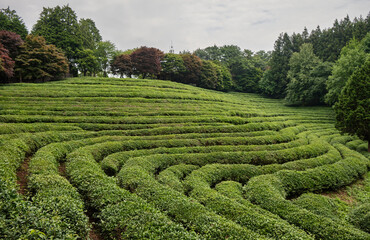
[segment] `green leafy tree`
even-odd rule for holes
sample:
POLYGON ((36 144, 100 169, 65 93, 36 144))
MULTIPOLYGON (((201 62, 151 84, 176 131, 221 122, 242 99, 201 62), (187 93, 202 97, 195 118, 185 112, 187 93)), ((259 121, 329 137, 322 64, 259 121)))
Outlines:
POLYGON ((20 53, 16 59, 16 66, 15 71, 19 77, 20 81, 25 80, 41 80, 54 79, 62 76, 68 72, 68 63, 63 52, 55 46, 51 44, 46 44, 44 37, 38 36, 28 35, 26 38, 24 43, 21 47, 20 53))
POLYGON ((214 46, 207 47, 204 49, 198 49, 194 51, 194 54, 200 58, 204 60, 209 60, 222 62, 222 52, 220 48, 218 46, 214 45, 214 46))
POLYGON ((80 26, 78 22, 76 13, 67 5, 62 7, 58 6, 51 8, 44 8, 40 15, 40 17, 36 24, 33 27, 32 33, 35 35, 39 35, 45 38, 47 42, 53 44, 64 51, 68 60, 69 60, 71 73, 76 76, 78 72, 77 71, 76 61, 79 56, 79 51, 83 49, 83 39, 81 35, 80 26))
MULTIPOLYGON (((356 135, 360 138, 369 142, 370 138, 370 97, 370 57, 368 56, 364 64, 353 73, 347 82, 340 95, 338 101, 334 106, 334 109, 336 113, 336 127, 343 132, 348 133, 352 135, 356 135)), ((368 150, 370 153, 370 144, 368 144, 368 150)))
POLYGON ((182 73, 180 78, 182 83, 191 84, 195 84, 195 85, 199 84, 202 72, 202 61, 199 57, 194 54, 180 54, 184 62, 185 67, 186 71, 182 73))
POLYGON ((0 10, 0 30, 4 30, 16 33, 20 35, 23 39, 27 36, 28 32, 24 22, 23 21, 17 14, 15 10, 10 10, 9 6, 8 8, 0 10))
POLYGON ((235 84, 235 89, 239 91, 246 92, 258 92, 259 88, 258 83, 262 77, 263 73, 261 69, 255 67, 252 60, 242 59, 238 59, 240 60, 235 60, 230 66, 230 71, 233 77, 233 80, 235 84))
POLYGON ((229 91, 233 89, 234 87, 234 82, 232 78, 232 76, 229 70, 226 66, 220 65, 218 65, 219 71, 218 69, 219 75, 219 79, 218 84, 216 89, 218 90, 225 91, 229 91))
POLYGON ((163 58, 164 54, 161 50, 154 48, 149 48, 144 46, 136 50, 132 53, 131 54, 131 60, 134 74, 143 76, 141 78, 145 78, 149 76, 156 78, 160 74, 161 68, 161 62, 163 58))
POLYGON ((290 69, 288 72, 288 77, 290 81, 287 87, 287 94, 285 98, 288 104, 299 105, 315 105, 323 103, 323 99, 325 92, 325 84, 326 80, 330 73, 331 68, 329 64, 324 64, 313 52, 313 48, 312 44, 306 43, 301 46, 301 47, 299 52, 294 52, 291 58, 289 65, 290 69))
POLYGON ((164 79, 178 82, 181 75, 183 73, 187 70, 186 69, 183 58, 180 55, 172 53, 166 53, 161 63, 162 69, 160 76, 161 79, 164 79))
POLYGON ((209 60, 204 60, 202 61, 201 76, 199 82, 198 81, 197 86, 204 88, 212 89, 216 89, 218 83, 217 66, 216 64, 209 60))
POLYGON ((83 19, 83 18, 79 20, 79 24, 80 32, 82 39, 82 46, 87 49, 96 49, 99 42, 102 41, 102 37, 95 23, 92 19, 83 19))
POLYGON ((253 65, 257 68, 262 69, 260 70, 264 71, 268 69, 269 61, 270 61, 272 52, 270 51, 264 52, 266 51, 261 50, 257 52, 252 56, 253 65))
POLYGON ((110 68, 110 63, 113 59, 116 53, 116 48, 114 44, 112 42, 108 41, 101 41, 97 43, 97 46, 95 50, 95 56, 97 57, 98 61, 99 67, 103 73, 103 76, 106 77, 108 76, 109 66, 110 68))
POLYGON ((94 77, 99 70, 99 63, 97 57, 94 55, 94 51, 90 49, 85 49, 80 51, 79 52, 79 57, 77 61, 78 70, 84 75, 82 76, 87 76, 89 75, 94 77))
POLYGON ((221 47, 214 46, 196 50, 194 53, 202 59, 205 60, 210 60, 223 66, 227 67, 232 76, 232 82, 228 81, 229 87, 234 87, 236 91, 253 92, 258 92, 258 82, 262 76, 262 72, 266 69, 267 61, 269 57, 265 52, 261 51, 255 54, 251 51, 247 49, 241 50, 239 46, 233 45, 225 45, 221 47))
POLYGON ((347 46, 342 49, 339 59, 336 62, 333 67, 332 74, 327 81, 326 86, 328 92, 325 97, 326 104, 333 105, 338 99, 338 97, 349 78, 358 66, 362 64, 370 52, 370 33, 360 42, 354 39, 349 42, 347 46))

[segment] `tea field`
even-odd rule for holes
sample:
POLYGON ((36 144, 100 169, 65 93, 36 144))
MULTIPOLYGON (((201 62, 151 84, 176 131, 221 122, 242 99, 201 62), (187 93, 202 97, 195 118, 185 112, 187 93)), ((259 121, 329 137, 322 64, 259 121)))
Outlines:
POLYGON ((22 83, 0 86, 0 238, 11 239, 244 239, 370 239, 370 160, 367 154, 367 143, 349 135, 341 135, 334 127, 334 115, 329 107, 286 107, 281 100, 268 99, 254 94, 218 92, 167 81, 134 79, 76 78, 60 81, 34 84, 22 83))

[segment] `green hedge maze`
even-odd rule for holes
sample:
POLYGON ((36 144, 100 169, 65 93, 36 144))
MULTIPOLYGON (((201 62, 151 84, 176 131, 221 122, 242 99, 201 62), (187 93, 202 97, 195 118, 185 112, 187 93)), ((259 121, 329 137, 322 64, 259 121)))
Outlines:
POLYGON ((370 161, 366 143, 353 136, 341 135, 334 127, 334 113, 328 107, 288 107, 280 100, 268 99, 254 94, 218 92, 167 81, 134 79, 77 78, 45 83, 20 83, 0 86, 0 238, 13 239, 312 239, 370 240, 370 186, 369 177, 370 161), (351 193, 352 204, 330 193, 341 192, 351 193))

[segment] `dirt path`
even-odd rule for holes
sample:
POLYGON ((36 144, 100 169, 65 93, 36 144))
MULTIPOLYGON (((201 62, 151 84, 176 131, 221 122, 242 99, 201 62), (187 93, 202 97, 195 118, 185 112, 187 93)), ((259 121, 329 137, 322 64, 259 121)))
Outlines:
MULTIPOLYGON (((98 230, 97 229, 95 222, 93 221, 97 220, 93 218, 92 212, 88 211, 87 213, 88 219, 89 217, 89 222, 91 226, 91 229, 89 233, 89 239, 94 240, 99 240, 103 239, 100 235, 98 230)), ((67 178, 66 169, 66 164, 65 162, 61 162, 58 168, 59 172, 60 175, 66 178, 67 178)))
POLYGON ((28 176, 29 164, 31 157, 31 156, 27 157, 26 157, 24 161, 20 167, 17 171, 17 182, 20 187, 18 191, 18 193, 22 194, 23 195, 27 194, 28 190, 27 192, 28 176))
POLYGON ((60 163, 58 170, 59 170, 59 174, 64 177, 66 178, 66 166, 65 162, 61 162, 63 163, 60 163))
POLYGON ((98 228, 96 224, 97 219, 95 217, 94 219, 93 213, 94 211, 90 209, 88 209, 87 214, 91 228, 90 232, 89 233, 89 238, 92 240, 100 240, 104 238, 99 234, 98 228))

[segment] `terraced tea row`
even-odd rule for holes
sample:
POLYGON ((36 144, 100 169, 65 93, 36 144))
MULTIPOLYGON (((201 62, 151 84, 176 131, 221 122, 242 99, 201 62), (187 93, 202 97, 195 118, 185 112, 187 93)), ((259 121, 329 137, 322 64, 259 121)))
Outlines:
MULTIPOLYGON (((106 239, 370 239, 370 234, 362 226, 351 221, 338 221, 305 204, 312 199, 317 199, 317 194, 302 194, 324 192, 348 185, 365 175, 370 167, 369 158, 355 151, 363 149, 364 142, 353 137, 340 135, 335 129, 331 110, 327 108, 288 108, 279 101, 248 94, 215 92, 176 83, 156 80, 79 78, 40 84, 15 84, 1 87, 0 132, 0 159, 1 195, 6 204, 1 205, 0 234, 6 238, 33 237, 45 234, 50 238, 84 239, 92 229, 106 239), (26 197, 18 194, 17 171, 25 160, 29 159, 26 197)), ((356 215, 359 221, 363 215, 356 215)))

